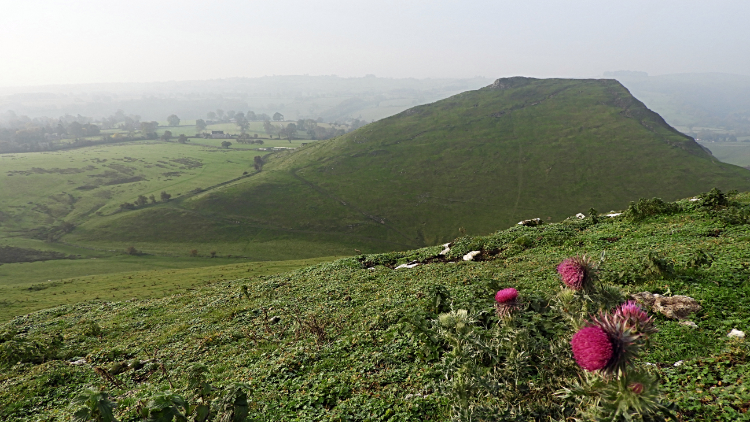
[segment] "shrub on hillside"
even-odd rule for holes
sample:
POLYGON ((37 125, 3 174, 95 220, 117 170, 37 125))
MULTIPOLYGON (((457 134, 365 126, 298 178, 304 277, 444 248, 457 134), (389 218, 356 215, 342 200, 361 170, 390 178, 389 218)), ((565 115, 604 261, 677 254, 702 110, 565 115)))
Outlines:
POLYGON ((681 209, 678 204, 665 202, 659 198, 648 199, 642 198, 635 202, 630 202, 628 208, 625 212, 624 215, 634 221, 639 221, 652 216, 673 214, 679 212, 681 209))

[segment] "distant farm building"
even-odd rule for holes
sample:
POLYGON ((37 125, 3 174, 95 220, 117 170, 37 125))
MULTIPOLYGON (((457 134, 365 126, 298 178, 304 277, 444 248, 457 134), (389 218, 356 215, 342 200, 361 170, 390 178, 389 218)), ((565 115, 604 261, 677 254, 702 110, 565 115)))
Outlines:
POLYGON ((215 130, 211 132, 211 138, 214 139, 227 139, 232 138, 232 136, 224 133, 224 131, 215 130))

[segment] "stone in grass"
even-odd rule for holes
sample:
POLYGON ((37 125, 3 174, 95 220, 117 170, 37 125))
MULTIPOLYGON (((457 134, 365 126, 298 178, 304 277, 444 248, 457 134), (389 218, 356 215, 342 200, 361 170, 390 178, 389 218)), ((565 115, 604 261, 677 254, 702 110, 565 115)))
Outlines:
POLYGON ((447 255, 450 251, 450 243, 447 243, 442 245, 444 249, 438 254, 440 255, 447 255))
POLYGON ((742 331, 736 329, 732 329, 728 335, 728 337, 732 338, 736 338, 740 339, 745 338, 745 333, 742 331))
POLYGON ((466 261, 473 261, 475 257, 481 253, 481 251, 472 251, 463 256, 463 260, 466 261))
POLYGON ((517 223, 517 225, 520 225, 530 227, 534 227, 543 224, 543 221, 539 218, 535 218, 531 219, 523 220, 517 223))
POLYGON ((701 307, 695 299, 687 296, 678 295, 667 297, 657 294, 653 294, 649 292, 643 292, 632 295, 635 300, 654 311, 662 314, 669 318, 681 320, 687 319, 689 315, 700 310, 701 307))
POLYGON ((679 324, 685 326, 692 328, 698 328, 697 324, 692 321, 686 320, 682 321, 681 320, 679 324))

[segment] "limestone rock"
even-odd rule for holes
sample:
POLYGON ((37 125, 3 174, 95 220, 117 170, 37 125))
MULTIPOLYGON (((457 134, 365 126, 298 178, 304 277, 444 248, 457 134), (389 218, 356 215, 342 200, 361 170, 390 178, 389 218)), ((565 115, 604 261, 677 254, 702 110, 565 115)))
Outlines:
POLYGON ((657 294, 653 294, 649 292, 643 292, 632 295, 634 299, 653 311, 664 315, 668 318, 682 320, 687 318, 691 314, 698 311, 702 308, 695 299, 687 296, 678 295, 667 297, 657 294))
POLYGON ((728 337, 733 338, 745 338, 745 333, 742 331, 736 329, 732 329, 728 335, 728 337))
POLYGON ((466 261, 473 261, 474 257, 480 254, 482 252, 480 251, 472 251, 463 256, 463 260, 466 261))
POLYGON ((534 227, 543 224, 543 221, 539 218, 535 218, 531 219, 523 220, 517 223, 517 225, 520 225, 530 227, 534 227))
POLYGON ((450 251, 450 243, 447 243, 442 245, 444 249, 438 254, 440 255, 447 255, 450 251))

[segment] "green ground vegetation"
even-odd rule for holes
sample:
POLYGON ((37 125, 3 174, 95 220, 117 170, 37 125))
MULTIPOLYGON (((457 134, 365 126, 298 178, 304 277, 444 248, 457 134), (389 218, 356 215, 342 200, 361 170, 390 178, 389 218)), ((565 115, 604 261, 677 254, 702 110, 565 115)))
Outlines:
POLYGON ((746 339, 727 338, 730 329, 750 330, 750 193, 724 195, 714 190, 694 201, 687 199, 671 203, 647 199, 635 202, 622 214, 613 218, 595 214, 532 227, 518 226, 483 236, 463 236, 451 241, 449 251, 441 256, 442 246, 380 254, 364 254, 281 274, 222 280, 157 299, 120 301, 104 299, 65 305, 15 318, 0 327, 0 418, 6 420, 67 420, 81 407, 72 399, 102 389, 115 404, 114 414, 120 421, 136 421, 173 403, 208 404, 216 415, 245 414, 251 421, 364 420, 376 421, 443 420, 465 416, 499 421, 568 420, 592 404, 556 394, 580 381, 582 373, 572 358, 569 342, 576 328, 567 317, 579 310, 585 316, 623 301, 628 294, 645 291, 667 295, 687 295, 697 299, 703 308, 690 318, 697 328, 655 314, 656 333, 634 366, 644 377, 658 377, 662 396, 682 421, 748 421, 750 348, 746 339), (564 259, 585 254, 596 259, 601 292, 591 296, 565 293, 555 268, 564 259), (521 305, 508 319, 498 319, 493 308, 495 291, 512 286, 520 292, 521 305), (461 259, 469 251, 480 251, 473 262, 461 259), (395 268, 403 263, 418 263, 412 268, 395 268), (195 390, 206 382, 212 389, 195 390))
POLYGON ((86 223, 64 238, 76 243, 108 248, 112 243, 143 242, 156 249, 160 241, 188 243, 197 231, 155 232, 153 226, 203 227, 200 233, 211 233, 218 239, 234 236, 253 238, 264 233, 340 244, 367 252, 405 249, 447 242, 460 233, 479 234, 514 225, 520 220, 537 217, 553 222, 592 207, 605 210, 623 208, 631 198, 659 196, 672 201, 717 186, 724 189, 750 189, 750 173, 745 169, 719 162, 688 137, 673 129, 613 80, 538 80, 527 78, 500 79, 495 85, 415 108, 371 124, 343 136, 268 157, 261 173, 181 202, 178 208, 157 208, 130 212, 86 223), (230 230, 226 220, 237 222, 230 230))
POLYGON ((75 259, 58 259, 29 262, 19 262, 0 265, 0 321, 6 321, 19 315, 64 304, 71 304, 95 299, 108 300, 125 300, 163 297, 216 282, 251 276, 279 273, 325 261, 330 261, 332 257, 325 257, 297 260, 250 262, 246 259, 240 259, 217 254, 212 258, 211 250, 197 251, 195 257, 175 257, 128 255, 124 253, 119 255, 103 254, 99 257, 79 256, 75 259))

